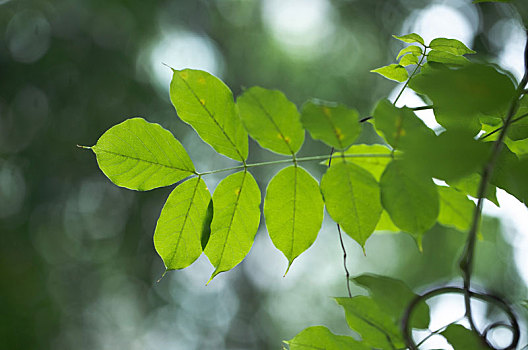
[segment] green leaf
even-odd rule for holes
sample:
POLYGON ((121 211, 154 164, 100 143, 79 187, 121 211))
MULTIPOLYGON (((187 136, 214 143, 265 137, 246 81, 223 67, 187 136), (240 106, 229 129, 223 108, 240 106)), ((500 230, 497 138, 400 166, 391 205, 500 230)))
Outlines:
POLYGON ((528 183, 526 180, 528 177, 528 158, 524 157, 520 159, 505 145, 503 145, 502 149, 492 175, 491 183, 513 195, 520 201, 527 204, 528 198, 528 183))
POLYGON ((416 172, 414 168, 406 166, 406 162, 401 160, 393 160, 387 167, 381 177, 380 184, 383 207, 387 210, 393 222, 401 229, 407 232, 420 235, 433 226, 438 216, 439 210, 439 199, 436 187, 431 178, 425 176, 416 172))
POLYGON ((338 304, 344 308, 347 322, 350 328, 360 334, 364 343, 373 347, 384 349, 391 349, 403 347, 404 343, 398 327, 387 313, 383 311, 381 307, 376 302, 370 298, 365 296, 358 296, 350 298, 335 298, 338 304))
POLYGON ((323 217, 324 205, 317 181, 303 168, 296 166, 291 166, 282 170, 273 177, 268 186, 264 203, 264 213, 268 232, 273 243, 288 259, 288 270, 294 259, 311 246, 315 240, 321 227, 323 217))
POLYGON ((386 210, 383 210, 378 223, 375 229, 375 231, 384 231, 395 232, 399 232, 401 231, 392 221, 389 215, 386 210))
MULTIPOLYGON (((344 161, 356 164, 368 171, 377 179, 378 181, 386 166, 391 160, 390 153, 391 155, 391 151, 387 146, 376 144, 372 145, 358 144, 352 146, 342 153, 336 153, 334 157, 332 157, 332 164, 342 163, 344 161), (354 157, 342 157, 343 154, 354 157)), ((328 159, 323 163, 328 165, 328 159)))
POLYGON ((507 75, 500 73, 493 67, 480 64, 469 64, 459 69, 435 69, 430 67, 425 69, 410 82, 410 87, 420 94, 425 94, 432 100, 435 107, 435 112, 439 111, 452 118, 478 118, 480 113, 491 115, 500 114, 506 110, 515 91, 515 88, 511 80, 507 75))
POLYGON ((231 90, 220 80, 207 72, 196 70, 186 69, 179 71, 175 70, 170 86, 170 97, 180 119, 192 126, 203 140, 213 147, 216 151, 237 161, 244 161, 248 155, 248 139, 247 134, 237 114, 231 90))
POLYGON ((322 177, 321 184, 321 188, 328 213, 343 229, 346 233, 364 247, 366 241, 373 232, 380 217, 382 209, 380 201, 379 185, 370 173, 357 165, 347 162, 341 162, 331 166, 322 177))
POLYGON ((475 54, 476 52, 470 49, 463 43, 458 40, 454 39, 441 38, 437 38, 430 41, 429 47, 434 50, 446 52, 456 55, 461 56, 467 54, 475 54))
POLYGON ((372 114, 373 116, 376 129, 382 132, 385 139, 395 150, 405 145, 405 143, 414 138, 423 135, 434 135, 434 132, 426 126, 424 122, 410 109, 406 107, 400 108, 395 107, 391 102, 385 99, 381 99, 377 104, 372 114))
POLYGON ((521 100, 517 111, 513 117, 514 123, 509 127, 507 135, 512 140, 522 140, 528 138, 528 116, 525 115, 528 114, 528 97, 526 94, 521 100), (516 119, 520 119, 516 121, 516 119))
MULTIPOLYGON (((448 180, 447 183, 452 187, 472 197, 477 198, 478 194, 478 190, 481 180, 481 175, 477 173, 474 173, 456 180, 448 180)), ((496 195, 496 187, 490 183, 488 186, 486 198, 498 206, 499 204, 496 195)))
POLYGON ((440 334, 445 337, 448 342, 453 346, 454 350, 479 350, 490 349, 487 345, 483 344, 480 339, 476 333, 466 328, 461 325, 455 324, 451 324, 440 334))
POLYGON ((397 60, 398 59, 402 56, 410 53, 411 54, 414 56, 418 56, 422 55, 423 51, 422 47, 414 45, 410 45, 400 50, 400 51, 397 56, 397 60))
POLYGON ((330 146, 341 150, 350 146, 358 138, 361 128, 358 119, 359 113, 354 109, 348 109, 345 105, 317 100, 311 100, 306 102, 303 106, 301 114, 301 120, 303 125, 310 133, 312 138, 323 141, 330 146))
POLYGON ((407 66, 417 64, 419 63, 419 59, 418 56, 410 55, 404 55, 400 60, 399 64, 403 66, 407 66))
POLYGON ((415 33, 411 33, 406 35, 400 36, 393 35, 393 37, 397 39, 406 43, 419 43, 425 46, 423 38, 419 35, 415 33))
POLYGON ((169 196, 162 210, 155 229, 154 238, 154 244, 158 253, 163 260, 167 270, 171 270, 182 269, 192 264, 202 253, 202 233, 205 226, 207 226, 207 213, 209 204, 211 201, 211 196, 204 181, 200 178, 193 178, 177 186, 169 196))
POLYGON ((204 251, 215 269, 209 281, 221 272, 228 271, 242 261, 249 251, 252 245, 259 225, 261 196, 259 188, 253 176, 248 171, 243 171, 228 176, 217 185, 213 195, 213 219, 211 225, 211 234, 207 245, 204 251))
POLYGON ((250 136, 256 140, 262 147, 277 153, 289 155, 294 154, 300 149, 304 141, 305 133, 299 119, 299 113, 295 105, 287 99, 283 93, 277 90, 269 90, 259 87, 252 87, 237 98, 237 104, 240 116, 244 125, 250 136))
POLYGON ((283 342, 289 345, 290 350, 312 350, 316 349, 325 350, 340 350, 344 349, 357 350, 370 350, 370 347, 363 345, 351 337, 347 336, 335 335, 327 328, 323 326, 314 326, 305 329, 298 334, 293 339, 283 342))
POLYGON ((408 78, 408 73, 406 69, 401 65, 397 64, 391 64, 386 66, 385 66, 369 71, 372 72, 377 73, 391 80, 394 80, 399 82, 403 82, 407 80, 408 78))
POLYGON ((432 50, 427 54, 427 58, 428 62, 436 62, 454 66, 463 66, 471 62, 463 56, 456 55, 449 52, 442 51, 438 50, 432 50))
POLYGON ((440 209, 438 217, 438 222, 443 225, 453 227, 465 233, 470 228, 475 205, 466 195, 452 188, 443 186, 437 186, 440 200, 440 209))
MULTIPOLYGON (((364 274, 351 279, 357 284, 369 290, 370 296, 384 312, 390 315, 395 324, 399 324, 409 303, 417 296, 403 281, 384 276, 369 274, 364 274)), ((417 328, 424 329, 428 328, 430 320, 429 311, 429 306, 425 303, 421 303, 415 310, 413 314, 413 322, 412 327, 417 328)))
POLYGON ((116 185, 130 189, 144 191, 173 184, 195 173, 193 164, 180 142, 168 131, 164 129, 158 124, 148 122, 141 118, 132 118, 112 127, 101 136, 96 145, 91 148, 96 155, 98 164, 103 173, 116 185))

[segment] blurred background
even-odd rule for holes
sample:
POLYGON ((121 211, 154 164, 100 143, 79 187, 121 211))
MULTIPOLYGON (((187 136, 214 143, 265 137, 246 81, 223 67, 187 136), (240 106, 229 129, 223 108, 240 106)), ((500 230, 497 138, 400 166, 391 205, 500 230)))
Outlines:
MULTIPOLYGON (((299 106, 311 96, 343 103, 356 108, 365 117, 379 98, 395 95, 398 86, 368 71, 392 62, 403 44, 390 37, 416 31, 428 41, 435 37, 457 38, 478 52, 474 59, 494 61, 518 77, 522 74, 524 39, 522 21, 528 18, 528 3, 472 5, 470 0, 427 1, 423 0, 224 0, 166 1, 112 0, 0 0, 0 349, 281 349, 281 342, 309 326, 323 324, 338 334, 350 334, 342 311, 330 297, 347 295, 337 228, 327 217, 315 245, 297 259, 286 277, 282 277, 288 262, 272 245, 262 222, 250 255, 232 271, 220 275, 205 287, 213 268, 204 256, 189 268, 162 276, 164 267, 153 246, 152 237, 158 215, 172 187, 139 193, 115 187, 99 170, 93 154, 75 145, 92 145, 110 127, 130 117, 141 116, 170 130, 185 145, 199 172, 233 165, 228 159, 215 153, 178 119, 167 95, 171 72, 164 64, 179 69, 187 67, 206 70, 224 80, 237 96, 242 87, 257 85, 281 90, 299 106)), ((443 283, 460 282, 456 265, 464 240, 464 233, 437 225, 425 235, 421 254, 408 234, 374 234, 366 244, 366 257, 354 241, 345 236, 350 274, 372 272, 400 278, 418 290, 443 283)), ((503 192, 498 193, 501 209, 489 204, 477 255, 476 284, 516 301, 527 299, 528 263, 527 209, 503 192)), ((446 313, 456 317, 464 315, 460 299, 447 297, 433 302, 433 328, 445 324, 446 313)), ((262 192, 279 167, 253 168, 262 192)), ((329 154, 329 148, 308 138, 300 154, 329 154)), ((251 142, 249 162, 278 158, 251 142)), ((324 166, 309 163, 306 168, 318 179, 324 171, 324 166)), ((415 95, 405 94, 400 103, 419 105, 415 95)), ((224 174, 205 178, 211 191, 224 174)), ((486 308, 476 307, 484 320, 486 308)), ((358 142, 371 142, 365 135, 358 142)))

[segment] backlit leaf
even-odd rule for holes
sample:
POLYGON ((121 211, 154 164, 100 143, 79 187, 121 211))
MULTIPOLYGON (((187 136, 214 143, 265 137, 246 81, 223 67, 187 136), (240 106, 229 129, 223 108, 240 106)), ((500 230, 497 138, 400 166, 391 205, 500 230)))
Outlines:
POLYGON ((408 73, 406 69, 402 65, 396 64, 391 64, 386 66, 385 66, 369 71, 372 72, 377 73, 391 80, 394 80, 399 82, 403 82, 407 80, 408 78, 408 73))
POLYGON ((312 350, 316 349, 325 350, 340 350, 344 349, 357 350, 370 350, 370 347, 362 344, 351 337, 347 336, 336 335, 331 332, 325 326, 314 326, 305 329, 298 334, 293 339, 283 342, 289 345, 289 350, 312 350))
POLYGON ((244 161, 248 155, 248 139, 247 134, 236 112, 232 92, 221 80, 206 72, 198 70, 186 69, 180 71, 174 70, 173 77, 170 86, 170 98, 180 118, 194 128, 200 137, 218 152, 238 161, 244 161))
POLYGON ((452 53, 438 50, 432 50, 427 54, 427 58, 428 62, 436 62, 445 64, 453 66, 462 66, 468 64, 470 61, 463 56, 456 55, 452 53))
POLYGON ((388 214, 386 210, 383 210, 378 223, 375 229, 375 231, 384 231, 395 232, 399 232, 401 231, 392 221, 389 214, 388 214))
MULTIPOLYGON (((472 197, 477 198, 478 194, 478 189, 482 178, 480 174, 476 173, 471 174, 456 180, 448 180, 447 183, 452 187, 472 197)), ((496 187, 490 183, 488 186, 486 198, 498 206, 499 204, 496 195, 496 187)))
POLYGON ((211 201, 211 196, 204 181, 200 178, 194 178, 186 181, 175 188, 169 196, 162 210, 156 226, 154 237, 154 242, 156 250, 163 260, 167 270, 171 270, 182 269, 192 264, 202 253, 202 234, 204 227, 208 224, 207 217, 208 206, 211 201))
POLYGON ((438 222, 443 225, 453 227, 465 233, 470 227, 473 213, 476 205, 463 193, 449 187, 441 186, 437 186, 440 200, 440 209, 438 217, 438 222))
MULTIPOLYGON (((390 155, 391 151, 387 146, 376 144, 372 145, 359 144, 351 146, 343 153, 336 153, 334 157, 332 157, 332 164, 340 163, 344 161, 356 164, 368 171, 377 179, 378 181, 386 166, 390 162, 391 158, 390 155), (341 155, 344 154, 345 158, 341 155)), ((324 161, 327 166, 329 161, 324 161)))
POLYGON ((419 35, 415 33, 411 33, 406 35, 400 36, 393 35, 393 37, 397 39, 406 43, 419 43, 423 45, 424 45, 424 41, 422 37, 419 35))
POLYGON ((323 216, 324 205, 317 181, 301 167, 291 166, 282 170, 273 177, 267 188, 264 204, 264 213, 268 232, 273 243, 288 259, 288 270, 296 257, 310 247, 315 240, 321 227, 323 216))
POLYGON ((489 347, 481 342, 480 338, 478 337, 476 333, 466 328, 461 325, 455 324, 451 324, 442 332, 440 334, 445 337, 448 342, 453 346, 454 350, 482 350, 489 349, 489 347))
POLYGON ((164 129, 158 124, 148 122, 141 118, 132 118, 110 128, 99 139, 96 145, 91 148, 96 155, 98 164, 103 173, 116 185, 130 189, 144 191, 173 184, 195 173, 193 164, 180 142, 168 131, 164 129))
POLYGON ((410 53, 411 54, 415 56, 419 56, 422 55, 423 51, 422 47, 414 45, 410 45, 400 50, 400 51, 397 56, 397 60, 398 59, 402 56, 410 53))
POLYGON ((399 62, 400 65, 405 66, 417 64, 419 63, 419 59, 418 56, 410 55, 410 54, 402 57, 399 62))
POLYGON ((301 121, 305 128, 309 131, 312 138, 323 141, 330 146, 341 150, 350 146, 357 138, 361 130, 358 120, 359 113, 354 109, 350 109, 342 104, 333 103, 317 100, 310 100, 303 105, 301 116, 301 121))
POLYGON ((407 232, 420 235, 430 228, 436 221, 439 211, 439 200, 436 186, 430 178, 418 173, 412 168, 406 166, 406 162, 399 160, 393 160, 386 168, 380 179, 381 199, 384 207, 390 215, 391 219, 398 227, 407 232))
POLYGON ((299 119, 299 113, 295 105, 287 99, 283 93, 277 90, 269 90, 259 87, 252 87, 237 98, 237 104, 242 121, 250 136, 256 140, 263 148, 269 149, 277 153, 289 155, 294 154, 300 149, 304 141, 305 133, 299 119))
POLYGON ((465 44, 458 40, 454 39, 441 38, 437 38, 430 41, 429 47, 434 50, 448 52, 452 54, 460 56, 467 54, 475 54, 476 52, 468 48, 465 44))
POLYGON ((338 304, 344 308, 347 322, 350 328, 360 334, 364 343, 373 347, 384 349, 390 349, 403 347, 404 345, 398 326, 394 323, 390 315, 383 311, 379 305, 375 301, 368 297, 364 296, 357 296, 350 298, 335 298, 338 304))
POLYGON ((355 240, 363 247, 375 228, 381 214, 380 192, 378 183, 370 173, 357 165, 347 162, 341 162, 331 166, 322 177, 321 184, 321 188, 328 213, 343 229, 347 234, 355 240))
POLYGON ((253 176, 247 170, 230 175, 221 181, 216 188, 213 195, 213 219, 211 223, 211 232, 208 244, 205 249, 205 253, 215 268, 210 280, 220 273, 229 270, 241 262, 248 253, 252 245, 259 225, 261 196, 259 188, 253 176))

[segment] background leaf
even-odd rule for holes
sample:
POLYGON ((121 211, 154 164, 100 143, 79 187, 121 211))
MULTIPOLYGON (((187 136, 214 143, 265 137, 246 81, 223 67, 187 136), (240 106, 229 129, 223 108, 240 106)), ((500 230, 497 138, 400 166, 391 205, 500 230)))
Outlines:
POLYGON ((301 116, 301 120, 305 128, 309 131, 312 138, 323 141, 330 146, 342 150, 350 146, 357 138, 361 130, 358 120, 359 115, 357 111, 340 104, 316 100, 307 101, 303 106, 301 116))
POLYGON ((247 170, 230 175, 221 181, 216 188, 213 195, 213 219, 211 223, 211 234, 205 252, 210 261, 215 268, 210 280, 220 273, 229 270, 242 261, 249 251, 252 245, 259 225, 261 196, 259 188, 253 176, 247 170))
POLYGON ((470 228, 475 205, 465 194, 449 187, 443 186, 437 186, 440 200, 440 209, 438 217, 438 222, 445 226, 451 226, 465 233, 470 228))
POLYGON ((311 246, 315 240, 321 227, 323 217, 324 205, 317 181, 305 170, 298 166, 290 166, 277 173, 270 182, 267 188, 264 204, 264 213, 269 236, 274 244, 288 259, 288 270, 294 259, 311 246))
POLYGON ((209 205, 211 201, 211 196, 202 178, 194 178, 186 181, 176 187, 169 196, 162 210, 155 229, 154 238, 154 244, 158 253, 163 260, 167 270, 171 270, 182 269, 192 264, 202 253, 202 233, 205 227, 208 223, 207 217, 209 205))
POLYGON ((193 164, 180 142, 168 131, 164 129, 158 124, 148 122, 141 118, 132 118, 110 128, 98 140, 96 145, 91 148, 96 155, 98 164, 105 175, 116 185, 130 189, 144 191, 173 184, 195 173, 193 164))
POLYGON ((482 350, 489 349, 489 347, 482 343, 477 335, 473 332, 466 328, 461 325, 456 324, 452 324, 447 327, 441 334, 452 345, 455 350, 482 350))
MULTIPOLYGON (((477 173, 473 173, 462 178, 455 180, 448 180, 447 183, 452 187, 474 198, 477 198, 479 185, 481 181, 481 175, 477 173)), ((486 198, 488 199, 496 205, 499 206, 499 203, 496 196, 496 187, 490 183, 488 186, 486 198)))
POLYGON ((408 73, 406 69, 401 65, 397 64, 391 64, 386 66, 385 66, 369 71, 372 72, 377 73, 391 80, 394 80, 399 82, 403 82, 407 80, 408 78, 408 73))
POLYGON ((289 345, 289 350, 311 350, 315 349, 334 350, 350 349, 351 350, 370 350, 370 348, 360 343, 353 338, 348 336, 335 335, 327 328, 323 326, 315 326, 304 329, 292 339, 284 342, 289 345))
POLYGON ((305 133, 299 119, 300 117, 296 105, 289 101, 283 93, 277 90, 269 90, 259 87, 252 87, 237 98, 237 104, 242 121, 250 136, 258 142, 261 147, 271 150, 277 153, 289 155, 294 154, 300 149, 304 141, 305 133))
POLYGON ((380 199, 380 192, 379 185, 371 174, 362 168, 354 164, 346 162, 331 165, 323 176, 320 184, 327 210, 330 215, 343 229, 346 233, 364 247, 366 241, 373 232, 380 217, 382 209, 380 199))
POLYGON ((170 98, 180 118, 194 128, 200 137, 218 152, 235 160, 244 161, 248 155, 248 141, 247 134, 236 112, 232 92, 221 80, 206 72, 198 70, 186 69, 180 71, 174 70, 173 76, 170 87, 170 98))

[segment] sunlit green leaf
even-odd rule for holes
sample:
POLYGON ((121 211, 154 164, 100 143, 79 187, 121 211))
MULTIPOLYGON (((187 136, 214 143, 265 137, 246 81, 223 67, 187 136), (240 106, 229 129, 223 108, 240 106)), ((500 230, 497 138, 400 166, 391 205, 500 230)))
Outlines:
POLYGON ((383 210, 377 225, 375 229, 375 231, 384 231, 395 232, 399 232, 401 231, 392 221, 389 214, 388 214, 386 210, 383 210))
POLYGON ((398 149, 411 139, 422 135, 432 135, 435 133, 426 126, 422 120, 418 118, 412 110, 406 107, 400 108, 396 107, 386 99, 382 99, 377 104, 372 114, 373 114, 375 126, 377 130, 382 132, 387 142, 396 149, 398 149))
POLYGON ((415 33, 411 33, 406 35, 400 36, 393 35, 393 37, 397 39, 406 43, 419 43, 423 45, 424 45, 424 41, 422 37, 419 35, 415 33))
MULTIPOLYGON (((364 287, 369 290, 369 295, 383 311, 391 316, 394 323, 399 324, 409 303, 417 296, 403 281, 384 276, 369 274, 364 274, 351 279, 357 284, 364 287)), ((412 327, 423 329, 428 328, 430 320, 428 304, 422 303, 415 310, 413 314, 413 320, 412 327)))
POLYGON ((325 326, 315 326, 304 329, 292 339, 284 342, 289 345, 289 350, 312 350, 316 349, 325 350, 341 350, 345 349, 354 350, 370 350, 370 347, 362 344, 351 337, 347 336, 336 335, 331 332, 325 326))
POLYGON ((462 66, 468 64, 470 61, 463 56, 459 56, 448 52, 436 50, 432 50, 427 54, 427 58, 428 62, 436 62, 445 64, 453 66, 462 66))
POLYGON ((410 45, 400 50, 400 51, 397 56, 397 60, 398 59, 402 56, 410 53, 411 54, 415 56, 419 56, 422 55, 423 51, 422 47, 414 45, 410 45))
POLYGON ((288 259, 288 270, 296 257, 310 247, 315 240, 321 227, 323 216, 324 205, 317 181, 307 172, 299 166, 291 166, 282 170, 273 177, 267 188, 264 204, 264 213, 268 232, 273 243, 288 259))
POLYGON ((211 223, 211 234, 205 252, 210 261, 215 268, 210 280, 220 273, 229 270, 242 261, 249 251, 253 243, 255 235, 259 225, 261 196, 259 188, 253 176, 247 170, 230 175, 220 182, 213 193, 213 219, 211 223))
MULTIPOLYGON (((336 153, 332 160, 332 164, 340 163, 344 161, 356 164, 368 171, 377 179, 378 181, 386 166, 391 161, 390 153, 391 155, 391 150, 386 146, 377 144, 373 145, 357 144, 358 145, 353 145, 343 153, 336 153), (352 156, 343 158, 341 154, 352 156)), ((324 161, 327 166, 329 161, 324 161)))
POLYGON ((300 149, 304 141, 305 133, 299 119, 299 113, 295 105, 287 99, 283 93, 277 90, 269 90, 259 87, 252 87, 237 98, 237 104, 242 121, 250 136, 256 140, 263 148, 269 149, 277 153, 289 155, 294 154, 300 149))
POLYGON ((402 65, 396 64, 391 64, 386 66, 385 66, 369 71, 372 72, 377 73, 391 80, 394 80, 399 82, 403 82, 407 80, 408 78, 408 73, 406 69, 402 65))
POLYGON ((305 128, 309 131, 312 138, 323 141, 330 146, 341 150, 346 148, 352 144, 358 136, 361 130, 358 120, 359 113, 354 109, 350 109, 344 105, 340 104, 316 100, 310 100, 303 105, 301 116, 301 121, 305 128))
POLYGON ((400 65, 405 66, 417 64, 419 63, 419 59, 418 56, 410 55, 410 54, 402 57, 399 62, 400 65))
POLYGON ((96 145, 91 148, 96 155, 98 164, 103 173, 116 185, 130 189, 144 191, 173 184, 196 172, 192 162, 180 142, 168 131, 157 124, 148 122, 141 118, 132 118, 110 128, 98 140, 96 145))
POLYGON ((162 210, 156 226, 154 237, 154 242, 156 250, 163 260, 168 271, 169 270, 182 269, 192 264, 202 253, 202 234, 204 227, 208 224, 207 217, 208 206, 211 201, 211 196, 204 182, 201 178, 193 178, 177 186, 169 196, 162 210))
POLYGON ((350 328, 360 334, 364 343, 373 347, 384 349, 390 349, 403 347, 404 345, 398 326, 393 321, 390 315, 385 312, 375 301, 368 297, 364 296, 358 296, 350 298, 336 298, 337 303, 344 308, 347 322, 350 328))
POLYGON ((466 328, 461 325, 456 324, 452 324, 447 327, 441 334, 453 346, 454 350, 482 350, 489 349, 488 345, 484 345, 476 333, 466 328))
POLYGON ((447 52, 459 56, 467 54, 472 54, 477 53, 470 49, 463 43, 458 40, 454 39, 441 38, 437 38, 430 41, 429 47, 434 50, 447 52))
POLYGON ((414 171, 414 168, 406 167, 406 162, 399 160, 393 160, 387 167, 381 177, 380 184, 383 207, 387 210, 392 220, 398 227, 407 232, 415 234, 422 234, 431 227, 436 221, 439 211, 439 200, 436 186, 433 182, 432 179, 414 171))
MULTIPOLYGON (((472 197, 477 198, 478 194, 478 189, 482 178, 480 174, 476 173, 471 174, 456 180, 448 180, 447 183, 452 187, 472 197)), ((498 206, 499 204, 496 195, 496 186, 489 184, 488 186, 486 198, 498 206)))
POLYGON ((438 190, 440 201, 440 209, 438 217, 438 222, 445 226, 450 226, 464 232, 470 229, 471 222, 473 213, 476 205, 463 193, 449 187, 439 186, 438 190))
POLYGON ((180 118, 194 128, 200 137, 218 152, 231 158, 240 161, 246 160, 248 153, 248 137, 240 119, 237 114, 231 90, 220 80, 209 73, 198 70, 187 69, 179 71, 174 70, 173 77, 170 86, 170 98, 180 118))
POLYGON ((342 162, 331 166, 322 177, 321 184, 321 188, 328 213, 343 229, 347 234, 355 240, 363 247, 366 241, 373 232, 380 217, 382 208, 380 201, 379 185, 370 173, 357 165, 347 162, 342 162))

